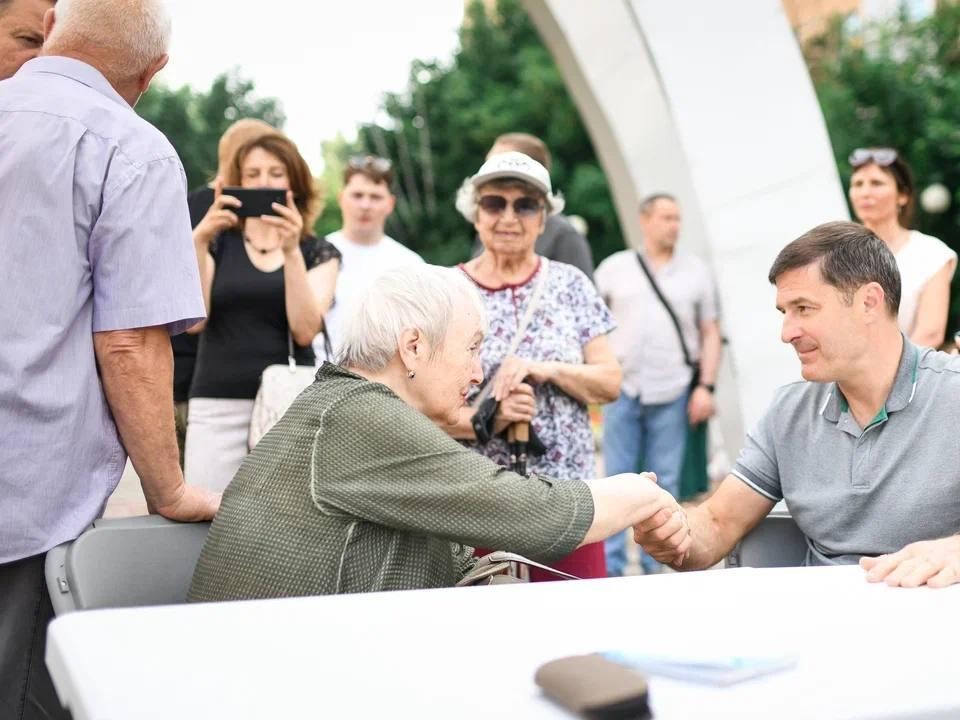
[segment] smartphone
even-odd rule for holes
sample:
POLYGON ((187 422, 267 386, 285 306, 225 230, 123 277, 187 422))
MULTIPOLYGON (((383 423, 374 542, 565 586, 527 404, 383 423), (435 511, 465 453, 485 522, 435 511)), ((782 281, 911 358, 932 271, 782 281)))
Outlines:
POLYGON ((286 191, 282 189, 259 188, 223 187, 222 194, 237 198, 242 204, 241 208, 230 208, 239 218, 254 217, 265 215, 275 215, 279 214, 272 208, 272 203, 286 204, 286 191))

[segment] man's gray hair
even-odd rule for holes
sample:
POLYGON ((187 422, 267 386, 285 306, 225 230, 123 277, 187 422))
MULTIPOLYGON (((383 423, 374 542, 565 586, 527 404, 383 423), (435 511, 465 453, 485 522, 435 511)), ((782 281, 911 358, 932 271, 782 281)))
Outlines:
POLYGON ((96 48, 110 53, 108 67, 102 68, 111 79, 127 80, 139 76, 168 51, 171 33, 171 21, 163 0, 59 0, 55 5, 56 21, 52 32, 45 44, 45 50, 51 55, 60 50, 96 48))
POLYGON ((351 315, 343 319, 344 327, 343 339, 337 361, 341 366, 376 372, 385 369, 398 351, 401 334, 406 330, 416 329, 422 332, 434 353, 441 351, 449 328, 463 304, 471 304, 479 311, 482 330, 486 330, 486 314, 478 291, 473 283, 461 270, 417 263, 392 269, 377 277, 376 281, 361 297, 351 315))
POLYGON ((646 196, 641 200, 638 206, 640 214, 644 215, 648 215, 653 211, 654 207, 659 200, 666 200, 677 204, 676 197, 668 193, 662 192, 657 192, 646 196))

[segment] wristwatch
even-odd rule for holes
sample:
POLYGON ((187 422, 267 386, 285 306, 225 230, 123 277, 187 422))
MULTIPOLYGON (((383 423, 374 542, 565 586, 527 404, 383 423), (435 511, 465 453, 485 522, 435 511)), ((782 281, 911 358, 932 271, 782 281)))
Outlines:
POLYGON ((700 383, 698 386, 707 389, 711 394, 715 394, 715 385, 711 384, 700 383))

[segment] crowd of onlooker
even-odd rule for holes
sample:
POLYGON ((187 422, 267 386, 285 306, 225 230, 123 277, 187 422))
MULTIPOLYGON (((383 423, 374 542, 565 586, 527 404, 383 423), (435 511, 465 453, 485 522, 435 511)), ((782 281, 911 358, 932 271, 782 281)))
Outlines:
POLYGON ((785 499, 809 540, 809 563, 860 562, 872 579, 907 585, 960 582, 958 478, 949 432, 960 361, 929 349, 943 345, 956 254, 939 240, 910 228, 915 189, 909 166, 893 148, 859 148, 851 153, 850 203, 859 222, 820 225, 783 248, 769 274, 784 320, 782 340, 795 347, 805 381, 782 389, 715 494, 694 509, 677 505, 685 455, 716 411, 714 395, 722 349, 721 316, 714 279, 704 261, 679 247, 682 211, 676 197, 661 191, 639 200, 643 245, 613 254, 594 269, 588 242, 563 214, 564 200, 551 182, 551 153, 540 139, 520 131, 498 136, 460 187, 445 189, 464 218, 464 247, 473 257, 455 268, 435 268, 385 233, 395 203, 391 160, 366 154, 347 160, 338 199, 344 227, 324 238, 312 234, 319 211, 318 189, 300 150, 282 132, 258 120, 240 119, 223 135, 211 184, 187 194, 182 166, 170 142, 131 110, 165 62, 171 27, 156 0, 0 0, 0 284, 8 301, 0 333, 0 716, 57 717, 59 710, 42 661, 50 604, 42 568, 47 550, 77 537, 102 511, 129 456, 151 511, 182 522, 215 519, 190 591, 193 601, 454 585, 487 550, 517 550, 550 565, 529 574, 534 582, 565 572, 580 578, 623 574, 627 527, 643 547, 643 570, 702 568, 715 563, 779 501, 785 499), (310 383, 262 440, 251 431, 269 367, 307 368, 310 383), (602 404, 605 477, 597 478, 588 408, 602 404))

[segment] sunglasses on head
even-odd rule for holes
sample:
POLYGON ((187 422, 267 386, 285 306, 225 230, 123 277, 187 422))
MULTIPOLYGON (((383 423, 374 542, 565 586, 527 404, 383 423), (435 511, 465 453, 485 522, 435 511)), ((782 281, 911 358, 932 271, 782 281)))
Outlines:
MULTIPOLYGON (((543 206, 540 201, 533 197, 523 196, 515 199, 512 204, 513 210, 516 216, 521 217, 531 217, 537 214, 542 210, 543 206)), ((479 198, 478 203, 480 208, 491 215, 500 215, 505 211, 508 205, 508 199, 499 195, 485 195, 479 198)))
POLYGON ((370 155, 357 155, 350 157, 348 163, 350 168, 361 170, 365 170, 369 169, 381 174, 390 172, 392 165, 391 161, 386 158, 370 155))
POLYGON ((850 164, 853 168, 857 168, 872 162, 882 167, 886 167, 891 165, 897 160, 898 156, 897 151, 892 148, 857 148, 849 155, 848 160, 850 164))

